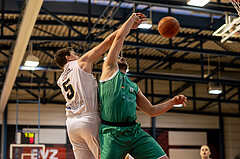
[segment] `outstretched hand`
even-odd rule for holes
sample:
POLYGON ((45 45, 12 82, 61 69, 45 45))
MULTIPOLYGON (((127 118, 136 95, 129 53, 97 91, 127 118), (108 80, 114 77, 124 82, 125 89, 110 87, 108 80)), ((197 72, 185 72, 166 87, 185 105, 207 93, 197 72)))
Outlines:
POLYGON ((172 97, 173 102, 173 106, 174 105, 182 104, 185 108, 186 107, 187 97, 186 97, 183 95, 179 95, 175 96, 173 99, 172 97))
POLYGON ((146 16, 144 14, 140 13, 134 13, 133 12, 132 17, 135 18, 135 22, 132 27, 131 29, 137 29, 140 24, 144 21, 146 21, 145 17, 146 19, 146 16))

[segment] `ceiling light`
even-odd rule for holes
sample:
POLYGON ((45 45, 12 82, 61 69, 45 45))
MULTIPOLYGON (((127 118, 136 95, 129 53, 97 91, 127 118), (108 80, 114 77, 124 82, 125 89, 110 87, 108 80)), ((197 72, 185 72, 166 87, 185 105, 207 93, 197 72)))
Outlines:
POLYGON ((39 64, 39 58, 33 55, 28 55, 24 64, 25 66, 32 67, 37 67, 39 64))
POLYGON ((222 93, 222 89, 220 85, 221 84, 219 84, 215 82, 210 82, 209 85, 208 89, 208 93, 211 94, 217 95, 222 93))
POLYGON ((217 95, 222 93, 222 90, 218 89, 209 89, 209 94, 213 94, 217 95))
POLYGON ((183 104, 175 104, 177 105, 174 105, 172 106, 176 108, 183 107, 183 104))
POLYGON ((38 67, 24 66, 20 66, 21 67, 18 69, 22 70, 30 70, 35 71, 33 70, 38 70, 38 67))
POLYGON ((191 0, 186 4, 190 5, 203 7, 205 5, 211 1, 209 0, 191 0))
POLYGON ((150 29, 152 26, 152 20, 150 18, 146 18, 146 21, 143 21, 138 27, 138 28, 145 29, 150 29))

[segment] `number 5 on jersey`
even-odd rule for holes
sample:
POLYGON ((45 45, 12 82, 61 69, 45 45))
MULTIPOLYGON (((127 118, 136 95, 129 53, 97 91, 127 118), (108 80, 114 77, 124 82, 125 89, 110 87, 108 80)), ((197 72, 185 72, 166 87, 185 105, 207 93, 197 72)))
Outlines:
POLYGON ((67 98, 70 100, 73 98, 75 93, 72 85, 67 83, 71 82, 70 81, 70 78, 69 78, 63 83, 63 87, 66 92, 69 92, 67 94, 67 98))

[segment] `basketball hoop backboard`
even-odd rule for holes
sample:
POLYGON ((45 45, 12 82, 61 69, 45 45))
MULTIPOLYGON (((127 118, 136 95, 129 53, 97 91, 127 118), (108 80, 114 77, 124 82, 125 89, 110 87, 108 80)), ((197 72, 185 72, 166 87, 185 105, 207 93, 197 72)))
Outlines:
POLYGON ((233 5, 234 7, 237 11, 240 17, 240 0, 229 0, 233 5))
POLYGON ((227 39, 231 37, 240 38, 240 32, 239 34, 240 28, 240 17, 237 17, 237 18, 229 16, 228 13, 226 13, 225 18, 225 24, 224 24, 211 35, 215 36, 219 36, 222 37, 221 42, 222 43, 226 41, 227 39))

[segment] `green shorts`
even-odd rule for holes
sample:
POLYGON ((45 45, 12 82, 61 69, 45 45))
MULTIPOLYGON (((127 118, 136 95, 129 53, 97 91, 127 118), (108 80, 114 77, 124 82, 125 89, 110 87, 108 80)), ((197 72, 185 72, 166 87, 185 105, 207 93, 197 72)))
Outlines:
POLYGON ((118 127, 101 124, 99 131, 100 142, 101 152, 101 159, 123 159, 126 155, 128 153, 136 159, 156 159, 166 155, 165 153, 158 143, 147 133, 141 129, 141 124, 139 123, 137 124, 132 126, 126 127, 118 127))

